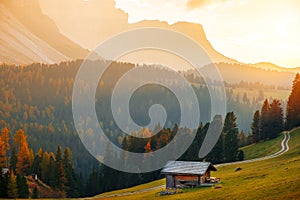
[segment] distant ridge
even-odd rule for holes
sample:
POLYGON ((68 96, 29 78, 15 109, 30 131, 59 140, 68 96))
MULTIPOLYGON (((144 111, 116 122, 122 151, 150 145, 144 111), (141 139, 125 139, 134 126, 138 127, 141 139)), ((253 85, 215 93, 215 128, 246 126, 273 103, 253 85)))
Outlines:
POLYGON ((254 64, 249 64, 250 66, 254 66, 265 70, 269 70, 273 71, 271 70, 286 72, 290 72, 299 73, 300 71, 300 67, 291 68, 287 68, 279 66, 269 62, 262 62, 254 64))

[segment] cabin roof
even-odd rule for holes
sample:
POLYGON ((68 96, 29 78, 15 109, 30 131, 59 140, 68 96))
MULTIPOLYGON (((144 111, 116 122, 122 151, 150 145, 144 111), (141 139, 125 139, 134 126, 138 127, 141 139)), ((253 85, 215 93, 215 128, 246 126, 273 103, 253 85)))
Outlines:
POLYGON ((177 174, 188 175, 186 174, 193 175, 203 175, 205 174, 207 170, 213 171, 217 171, 217 169, 209 162, 196 162, 178 161, 168 161, 168 162, 161 171, 162 174, 177 174))

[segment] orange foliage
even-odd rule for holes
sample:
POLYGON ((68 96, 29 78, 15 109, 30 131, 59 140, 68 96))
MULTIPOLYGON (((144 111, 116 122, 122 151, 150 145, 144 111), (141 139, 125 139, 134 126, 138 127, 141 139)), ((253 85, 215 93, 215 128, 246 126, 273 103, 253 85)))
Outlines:
POLYGON ((15 136, 15 140, 16 144, 18 147, 17 161, 16 168, 17 173, 21 175, 26 175, 32 163, 31 155, 26 138, 26 136, 23 130, 19 129, 21 130, 18 130, 15 136))
POLYGON ((148 142, 145 146, 144 148, 146 153, 151 152, 152 151, 151 146, 151 144, 149 140, 148 142))
POLYGON ((3 128, 1 133, 0 140, 0 168, 3 168, 8 167, 8 160, 7 155, 6 155, 8 150, 10 149, 9 140, 9 131, 6 127, 4 128, 3 128))

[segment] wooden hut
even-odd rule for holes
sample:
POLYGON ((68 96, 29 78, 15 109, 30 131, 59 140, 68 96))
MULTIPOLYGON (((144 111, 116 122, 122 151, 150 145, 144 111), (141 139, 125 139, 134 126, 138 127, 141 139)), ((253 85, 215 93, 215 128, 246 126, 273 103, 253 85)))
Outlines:
POLYGON ((197 162, 177 161, 169 161, 164 167, 160 173, 166 175, 166 188, 177 188, 194 187, 198 187, 202 185, 209 184, 211 183, 211 179, 210 175, 211 175, 210 171, 217 171, 217 169, 209 162, 197 162))

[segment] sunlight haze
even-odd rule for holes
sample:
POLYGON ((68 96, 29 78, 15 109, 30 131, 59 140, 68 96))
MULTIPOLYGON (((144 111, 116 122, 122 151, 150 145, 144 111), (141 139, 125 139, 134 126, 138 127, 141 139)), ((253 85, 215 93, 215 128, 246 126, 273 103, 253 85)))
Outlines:
POLYGON ((116 7, 121 9, 129 14, 129 22, 132 23, 146 19, 151 20, 159 20, 166 21, 171 24, 180 21, 185 21, 194 22, 202 24, 206 33, 208 40, 211 42, 215 49, 227 56, 246 63, 254 63, 264 61, 272 62, 285 67, 296 67, 300 66, 300 60, 299 56, 300 52, 300 2, 296 0, 278 1, 269 1, 265 0, 261 1, 256 0, 250 1, 244 0, 240 1, 234 0, 192 0, 188 1, 184 0, 163 1, 155 0, 116 0, 116 7))

